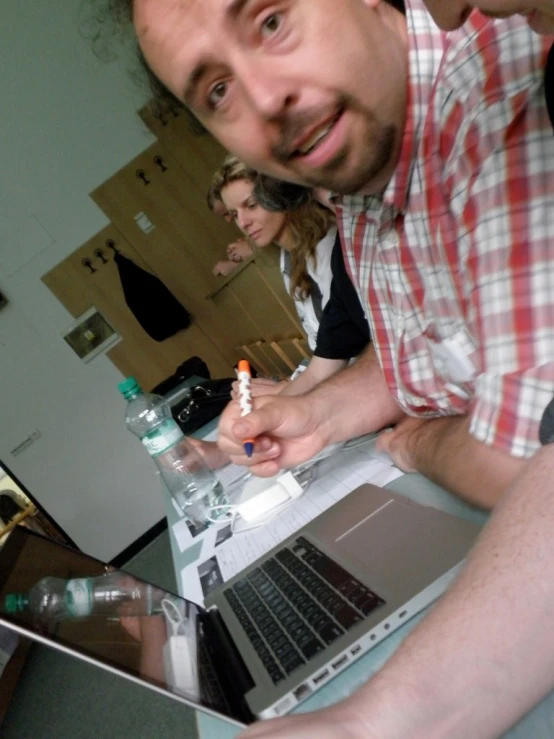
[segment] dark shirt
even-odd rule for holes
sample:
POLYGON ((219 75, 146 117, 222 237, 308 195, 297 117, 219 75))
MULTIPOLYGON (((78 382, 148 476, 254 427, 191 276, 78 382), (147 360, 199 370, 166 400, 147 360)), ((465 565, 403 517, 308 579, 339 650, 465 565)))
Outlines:
POLYGON ((539 439, 542 445, 554 443, 554 398, 546 408, 542 418, 539 430, 539 439))
MULTIPOLYGON (((554 44, 550 50, 545 71, 545 95, 550 119, 554 128, 554 44)), ((542 445, 554 443, 554 398, 546 408, 542 418, 539 430, 539 438, 542 445)))
POLYGON ((370 341, 370 332, 368 324, 357 294, 345 267, 340 240, 337 234, 331 257, 332 280, 329 299, 323 311, 317 336, 317 343, 314 355, 322 358, 347 360, 360 354, 370 341))
POLYGON ((546 65, 544 78, 545 86, 545 96, 550 119, 554 128, 554 43, 550 50, 546 65))

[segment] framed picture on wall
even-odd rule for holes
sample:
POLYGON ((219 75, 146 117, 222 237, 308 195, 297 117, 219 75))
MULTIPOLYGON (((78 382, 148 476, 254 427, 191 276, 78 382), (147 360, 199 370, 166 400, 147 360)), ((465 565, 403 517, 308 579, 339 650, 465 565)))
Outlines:
POLYGON ((82 361, 89 362, 95 357, 105 352, 119 342, 121 338, 96 307, 92 306, 74 321, 63 333, 63 338, 82 361))

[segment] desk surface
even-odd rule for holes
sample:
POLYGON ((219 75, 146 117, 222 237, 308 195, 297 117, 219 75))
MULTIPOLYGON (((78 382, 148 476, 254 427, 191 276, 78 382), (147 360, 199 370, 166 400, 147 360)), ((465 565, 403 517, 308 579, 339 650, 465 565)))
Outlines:
MULTIPOLYGON (((310 712, 344 699, 353 693, 381 668, 407 635, 429 610, 431 606, 395 632, 302 704, 295 712, 301 713, 310 712)), ((436 507, 449 513, 483 524, 487 518, 483 512, 469 506, 420 475, 412 474, 403 476, 386 486, 416 502, 436 507)), ((554 694, 552 694, 523 721, 505 736, 511 739, 550 739, 554 736, 554 694)), ((240 730, 223 720, 219 720, 201 712, 197 712, 200 739, 231 739, 239 734, 240 730)), ((182 587, 180 573, 182 569, 197 559, 200 553, 201 543, 181 552, 171 533, 170 538, 174 563, 178 577, 179 588, 182 587)), ((170 529, 179 519, 167 492, 165 504, 170 529)), ((209 428, 202 431, 209 432, 209 428)))

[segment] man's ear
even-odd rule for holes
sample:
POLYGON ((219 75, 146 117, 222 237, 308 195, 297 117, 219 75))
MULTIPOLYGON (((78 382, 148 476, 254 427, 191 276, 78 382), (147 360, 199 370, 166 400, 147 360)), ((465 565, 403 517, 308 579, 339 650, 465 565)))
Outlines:
POLYGON ((383 1, 381 0, 362 0, 362 3, 367 6, 373 9, 374 9, 383 1))

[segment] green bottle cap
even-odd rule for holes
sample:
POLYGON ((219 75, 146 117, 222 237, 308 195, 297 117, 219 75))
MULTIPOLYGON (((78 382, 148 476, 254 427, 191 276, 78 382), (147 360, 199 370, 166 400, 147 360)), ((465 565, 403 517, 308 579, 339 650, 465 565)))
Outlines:
POLYGON ((125 399, 129 398, 133 395, 139 394, 143 391, 135 378, 131 376, 126 379, 118 384, 118 390, 121 392, 125 399))
POLYGON ((26 610, 28 603, 28 598, 22 594, 12 593, 6 595, 4 603, 5 608, 5 612, 10 614, 22 612, 22 611, 26 610))

